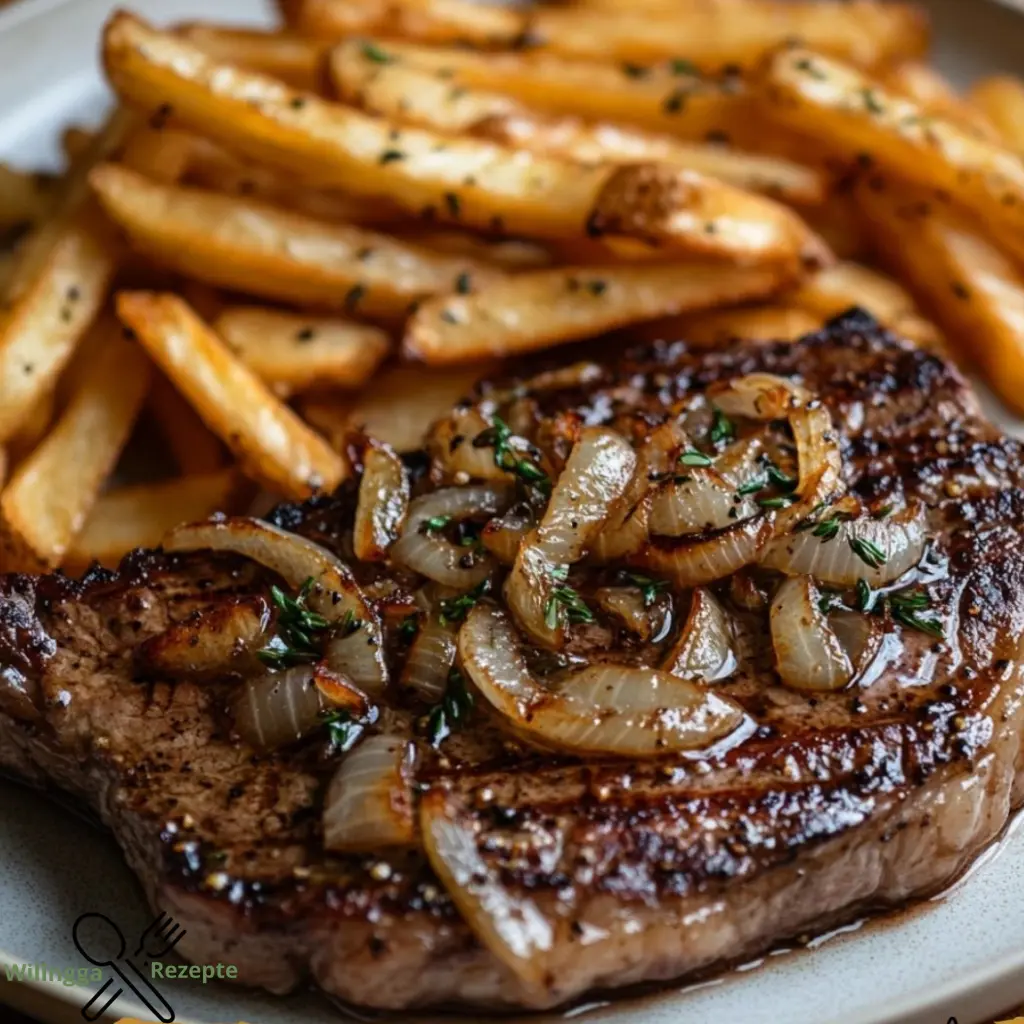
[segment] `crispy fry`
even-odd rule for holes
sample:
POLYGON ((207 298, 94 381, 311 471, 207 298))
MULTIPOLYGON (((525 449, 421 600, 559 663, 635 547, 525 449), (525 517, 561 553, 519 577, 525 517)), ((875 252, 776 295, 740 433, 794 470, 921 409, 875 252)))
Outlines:
POLYGON ((513 239, 490 240, 469 232, 450 229, 436 229, 415 225, 402 229, 394 229, 395 236, 409 242, 438 252, 465 257, 487 263, 509 272, 547 267, 555 261, 554 247, 527 240, 513 239))
POLYGON ((55 390, 43 395, 34 405, 19 430, 9 439, 6 452, 12 463, 18 462, 32 452, 45 436, 53 420, 57 404, 55 390))
POLYGON ((111 324, 109 333, 82 382, 47 438, 20 464, 0 499, 0 517, 8 567, 30 570, 58 566, 77 533, 128 438, 143 403, 150 380, 151 366, 139 348, 124 337, 118 326, 111 324))
POLYGON ((263 297, 370 315, 401 316, 411 302, 424 296, 453 289, 464 274, 482 280, 497 271, 469 259, 445 256, 361 229, 319 222, 241 198, 158 184, 114 165, 105 165, 94 170, 92 180, 106 211, 126 230, 133 246, 159 263, 205 282, 263 297))
POLYGON ((494 369, 493 363, 446 368, 440 370, 418 365, 393 365, 375 378, 371 386, 358 396, 330 394, 311 394, 301 399, 301 411, 305 418, 330 441, 337 450, 344 451, 349 433, 360 431, 387 443, 401 453, 421 448, 428 428, 438 419, 447 414, 452 406, 472 392, 474 384, 494 369))
POLYGON ((263 384, 185 304, 175 295, 141 292, 121 292, 117 301, 118 316, 137 336, 150 355, 188 399, 210 429, 228 445, 246 473, 272 491, 299 500, 320 489, 332 490, 344 476, 345 468, 340 458, 263 384))
POLYGON ((178 28, 181 35, 220 61, 248 68, 281 80, 297 88, 318 92, 320 64, 328 45, 296 34, 274 30, 246 29, 193 21, 178 28))
POLYGON ((411 356, 439 366, 543 349, 562 342, 589 337, 633 323, 681 313, 769 297, 794 280, 786 270, 777 268, 739 268, 694 264, 649 265, 594 268, 570 268, 521 274, 487 286, 473 296, 442 296, 426 302, 408 321, 403 347, 411 356))
POLYGON ((968 133, 948 121, 930 115, 918 105, 884 89, 854 69, 807 50, 791 49, 777 51, 760 70, 759 85, 766 110, 779 120, 813 134, 839 154, 859 160, 915 184, 945 192, 982 219, 1007 246, 1024 255, 1024 163, 1017 156, 968 133))
POLYGON ((682 339, 698 347, 718 347, 739 339, 756 342, 768 342, 778 340, 794 340, 820 329, 822 318, 804 309, 789 305, 767 305, 743 308, 720 310, 682 319, 674 324, 672 330, 661 329, 660 337, 682 339))
POLYGON ((61 132, 61 147, 67 162, 73 163, 82 157, 88 150, 95 138, 95 132, 80 125, 69 125, 61 132))
POLYGON ((233 307, 224 311, 216 321, 215 329, 225 343, 262 379, 278 393, 284 395, 318 386, 356 388, 366 383, 386 356, 391 346, 389 336, 382 330, 344 320, 312 317, 274 311, 261 307, 233 307))
POLYGON ((928 45, 928 22, 916 5, 855 0, 838 6, 805 0, 732 0, 724 4, 685 4, 664 12, 579 9, 490 7, 465 0, 303 0, 296 14, 297 26, 307 33, 335 38, 352 33, 382 33, 431 42, 461 42, 484 48, 504 48, 524 45, 579 57, 647 62, 677 58, 680 53, 701 67, 716 69, 726 65, 749 65, 768 49, 794 39, 867 67, 923 55, 928 45))
POLYGON ((849 194, 845 193, 831 195, 823 206, 809 208, 801 212, 810 226, 821 237, 839 260, 864 260, 871 256, 871 245, 859 210, 849 194))
MULTIPOLYGON (((171 103, 177 116, 197 129, 218 135, 242 152, 296 170, 313 168, 340 186, 375 195, 385 193, 401 205, 424 216, 531 236, 560 237, 607 233, 704 252, 728 251, 737 240, 724 223, 707 232, 704 225, 718 216, 723 187, 697 180, 689 173, 655 165, 587 168, 567 161, 534 157, 475 140, 449 138, 419 129, 406 129, 396 138, 391 124, 309 95, 297 95, 280 83, 215 63, 198 50, 123 13, 107 23, 104 52, 108 73, 119 92, 142 106, 171 103)), ((821 245, 788 210, 757 206, 758 226, 746 242, 772 237, 760 255, 814 262, 826 257, 821 245)), ((755 213, 747 197, 748 214, 755 213)))
POLYGON ((898 64, 886 73, 882 80, 886 87, 912 100, 929 112, 943 117, 980 137, 993 141, 998 140, 998 135, 981 111, 962 97, 948 80, 937 70, 920 61, 910 61, 898 64))
POLYGON ((185 476, 201 475, 217 471, 226 464, 226 452, 219 438, 210 431, 196 412, 162 373, 156 373, 148 399, 148 410, 179 472, 185 476))
POLYGON ((53 205, 57 181, 50 175, 15 170, 5 164, 0 164, 0 234, 7 234, 13 227, 22 230, 40 221, 49 213, 53 205))
POLYGON ((126 553, 137 548, 151 548, 157 546, 168 531, 179 525, 204 519, 216 512, 232 512, 237 510, 237 497, 244 488, 235 470, 220 471, 115 489, 101 496, 92 508, 81 532, 64 557, 64 566, 75 572, 83 571, 95 562, 114 568, 126 553))
POLYGON ((453 85, 430 71, 398 62, 381 66, 364 58, 365 43, 355 41, 338 46, 331 57, 331 74, 338 93, 342 99, 375 114, 444 132, 466 133, 502 144, 588 163, 628 163, 655 161, 696 171, 745 189, 765 193, 794 204, 822 203, 825 195, 824 174, 783 159, 740 152, 720 145, 688 144, 667 136, 651 135, 610 124, 589 124, 574 118, 555 118, 534 114, 528 107, 500 94, 453 85))
POLYGON ((1013 411, 1024 414, 1024 279, 1019 268, 964 218, 911 192, 879 191, 864 188, 858 197, 879 243, 879 249, 932 313, 950 341, 978 365, 989 385, 1013 411))
POLYGON ((10 438, 28 418, 35 405, 53 386, 82 336, 103 304, 116 265, 117 244, 100 214, 90 205, 64 227, 59 226, 55 243, 49 247, 39 271, 17 292, 17 284, 11 287, 17 297, 0 329, 0 441, 10 438))
POLYGON ((974 86, 969 93, 969 99, 984 115, 1004 144, 1024 157, 1024 81, 1012 76, 998 76, 985 79, 974 86))
POLYGON ((164 128, 158 130, 151 127, 140 127, 130 134, 119 162, 132 170, 151 178, 166 182, 178 181, 188 166, 193 151, 192 138, 185 133, 164 128))

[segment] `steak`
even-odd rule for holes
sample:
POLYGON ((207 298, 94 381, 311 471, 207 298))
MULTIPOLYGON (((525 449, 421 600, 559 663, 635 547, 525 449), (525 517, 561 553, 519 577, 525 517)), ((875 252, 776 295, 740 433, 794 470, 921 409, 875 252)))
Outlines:
MULTIPOLYGON (((334 997, 369 1007, 553 1007, 590 992, 674 978, 757 955, 771 945, 935 892, 950 883, 995 838, 1024 796, 1020 646, 1024 625, 1024 514, 1020 445, 985 422, 956 367, 890 337, 865 315, 852 313, 796 344, 737 345, 718 352, 692 352, 682 343, 654 343, 533 389, 528 376, 504 395, 534 396, 537 416, 555 432, 637 416, 655 425, 679 402, 722 381, 761 371, 797 380, 824 400, 840 438, 847 491, 870 504, 922 502, 930 537, 928 593, 943 635, 887 620, 883 669, 840 690, 811 693, 782 687, 774 668, 766 613, 729 605, 738 622, 737 670, 714 688, 742 706, 750 725, 739 741, 681 755, 626 759, 544 751, 505 729, 499 715, 477 698, 472 725, 431 746, 423 737, 423 708, 389 692, 378 720, 417 739, 419 798, 469 836, 467 889, 495 879, 508 943, 542 948, 542 970, 530 976, 496 953, 419 850, 325 854, 320 821, 326 783, 339 758, 320 735, 271 753, 257 753, 234 734, 224 707, 236 680, 147 672, 145 655, 162 638, 233 602, 263 607, 276 576, 249 560, 221 553, 133 552, 115 572, 96 568, 82 577, 10 575, 0 582, 0 765, 30 783, 62 789, 93 809, 113 832, 151 901, 188 929, 179 951, 196 962, 231 961, 243 983, 283 993, 310 980, 334 997)), ((349 485, 334 495, 276 509, 268 520, 349 558, 355 490, 349 485)), ((383 593, 389 565, 352 566, 367 592, 383 593)), ((411 607, 399 588, 388 592, 392 619, 411 607)), ((390 633, 386 653, 394 671, 405 650, 390 633)))

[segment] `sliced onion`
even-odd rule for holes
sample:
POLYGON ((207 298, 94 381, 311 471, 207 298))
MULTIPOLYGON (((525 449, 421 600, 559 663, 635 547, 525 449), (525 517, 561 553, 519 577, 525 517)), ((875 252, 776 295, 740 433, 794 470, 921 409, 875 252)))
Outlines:
POLYGON ((502 565, 511 565, 515 560, 520 543, 535 526, 532 516, 518 514, 513 510, 500 517, 494 518, 485 526, 480 535, 480 542, 502 565))
POLYGON ((661 482, 651 498, 649 526, 652 534, 674 537, 723 529, 759 514, 760 508, 750 495, 737 495, 737 486, 724 479, 714 468, 695 468, 684 474, 690 478, 680 482, 669 480, 661 482))
POLYGON ((489 518, 503 511, 512 499, 514 491, 506 485, 472 485, 464 487, 443 488, 415 499, 410 506, 401 537, 391 546, 391 557, 400 564, 443 585, 462 590, 471 588, 489 576, 495 567, 495 562, 489 555, 454 544, 439 531, 426 530, 430 520, 441 517, 459 520, 475 516, 489 518))
POLYGON ((562 617, 552 626, 547 611, 552 595, 570 565, 581 559, 616 505, 623 497, 636 465, 636 455, 624 437, 606 428, 588 428, 582 431, 563 472, 556 484, 540 526, 523 540, 504 588, 505 598, 518 623, 538 644, 554 649, 562 646, 565 640, 565 629, 562 617))
POLYGON ((369 709, 365 696, 341 678, 332 673, 322 663, 316 666, 309 665, 297 666, 279 673, 269 673, 246 681, 233 702, 232 710, 237 731, 246 742, 260 750, 271 750, 295 742, 320 725, 322 712, 335 707, 348 711, 355 717, 365 716, 369 709))
POLYGON ((775 596, 770 613, 771 633, 777 670, 783 682, 791 688, 803 691, 834 691, 844 688, 852 679, 854 672, 853 662, 819 607, 820 594, 809 576, 795 576, 784 581, 775 596))
POLYGON ((377 696, 387 682, 387 671, 383 656, 382 627, 378 616, 366 600, 345 564, 328 550, 308 540, 259 520, 246 517, 234 517, 183 526, 171 531, 162 544, 169 551, 213 550, 234 553, 257 561, 279 575, 296 591, 311 577, 315 581, 307 596, 307 605, 334 627, 355 627, 350 633, 329 637, 325 650, 325 659, 330 670, 349 678, 361 689, 377 696))
POLYGON ((752 373, 729 381, 713 383, 707 390, 707 397, 725 414, 732 417, 747 418, 763 422, 786 418, 797 408, 806 404, 813 397, 807 389, 786 378, 767 373, 752 373))
MULTIPOLYGON (((924 510, 916 504, 882 521, 866 515, 840 523, 832 539, 816 536, 812 528, 775 540, 768 548, 760 564, 790 575, 809 575, 826 584, 839 587, 852 587, 861 579, 876 587, 896 580, 920 562, 926 546, 924 510), (863 550, 864 542, 882 553, 885 562, 876 566, 869 564, 855 549, 863 550)), ((820 515, 817 521, 829 518, 830 510, 826 509, 820 515)))
POLYGON ((694 590, 690 612, 681 632, 663 662, 663 669, 681 678, 709 683, 727 678, 735 672, 738 664, 733 648, 732 626, 727 611, 707 588, 698 588, 694 590))
MULTIPOLYGON (((448 417, 437 424, 431 434, 427 448, 446 479, 461 483, 476 481, 509 483, 509 473, 496 464, 493 446, 473 444, 492 425, 477 407, 458 408, 448 417)), ((513 434, 508 440, 509 447, 520 456, 531 457, 533 453, 532 446, 523 438, 513 434)))
POLYGON ((744 719, 740 706, 698 686, 662 671, 612 664, 594 665, 561 677, 552 690, 532 678, 510 619, 498 608, 490 603, 475 606, 458 634, 459 653, 464 669, 474 684, 516 733, 542 746, 578 752, 640 756, 705 748, 734 731, 744 719))
POLYGON ((457 626, 443 623, 435 612, 431 612, 424 620, 410 648, 400 681, 402 687, 413 691, 426 702, 436 703, 443 697, 448 677, 455 660, 457 626))
POLYGON ((416 845, 416 833, 413 814, 413 769, 415 754, 414 745, 404 738, 390 735, 375 735, 366 739, 347 755, 328 786, 323 815, 324 843, 326 849, 339 852, 376 852, 379 848, 416 845))
POLYGON ((144 676, 209 679, 234 674, 249 674, 262 666, 255 654, 267 641, 271 617, 269 604, 262 597, 250 597, 216 604, 197 612, 144 642, 135 652, 136 670, 144 676))
POLYGON ((641 590, 636 587, 601 587, 594 595, 596 604, 603 610, 619 619, 627 629, 646 641, 659 632, 665 617, 665 610, 661 603, 649 606, 645 602, 641 590))
POLYGON ((398 536, 408 508, 409 498, 409 479, 402 461, 390 447, 375 440, 366 450, 364 457, 364 471, 360 484, 353 533, 354 553, 358 559, 366 561, 384 561, 387 557, 388 549, 398 536))
POLYGON ((710 537, 695 541, 652 541, 645 550, 630 561, 670 580, 679 588, 703 586, 724 578, 744 567, 759 562, 774 532, 772 522, 767 516, 748 520, 710 537))
POLYGON ((860 679, 868 673, 881 653, 885 634, 880 618, 859 612, 841 610, 830 614, 829 623, 854 666, 854 680, 860 679))

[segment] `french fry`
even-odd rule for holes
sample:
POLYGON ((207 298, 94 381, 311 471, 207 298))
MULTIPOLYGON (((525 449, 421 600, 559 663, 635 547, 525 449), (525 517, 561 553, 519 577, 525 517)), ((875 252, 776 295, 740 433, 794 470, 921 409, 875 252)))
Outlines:
POLYGON ((988 384, 1014 412, 1024 413, 1024 277, 1018 267, 967 219, 913 192, 864 188, 857 195, 878 241, 879 249, 922 301, 949 339, 980 368, 988 384))
POLYGON ((57 405, 56 392, 52 391, 45 394, 36 402, 20 428, 8 441, 6 452, 12 463, 16 463, 31 453, 45 436, 53 420, 57 405))
MULTIPOLYGON (((536 157, 471 139, 452 139, 419 129, 407 129, 396 136, 392 124, 310 95, 297 95, 279 82, 216 64, 200 51, 123 13, 113 16, 106 29, 104 55, 109 77, 122 95, 143 107, 171 103, 176 115, 196 129, 217 136, 253 158, 331 178, 333 184, 371 195, 383 194, 423 217, 530 236, 557 237, 610 234, 702 252, 731 251, 737 239, 726 221, 717 222, 725 187, 671 168, 647 164, 590 168, 566 161, 536 157)), ((779 206, 766 211, 763 199, 747 197, 747 214, 756 214, 760 224, 748 240, 772 238, 757 255, 814 262, 827 258, 822 245, 792 213, 779 206)))
POLYGON ((329 440, 336 450, 344 452, 349 434, 358 431, 388 443, 398 452, 413 451, 421 447, 428 428, 437 420, 448 413, 453 405, 470 394, 477 381, 487 376, 495 368, 493 363, 438 369, 418 365, 398 364, 385 369, 360 396, 320 393, 303 396, 300 407, 304 417, 329 440))
POLYGON ((985 116, 1005 145, 1024 157, 1024 82, 1012 76, 998 76, 985 79, 978 83, 970 90, 969 100, 985 116))
POLYGON ((923 110, 919 105, 886 90, 856 70, 811 51, 797 48, 777 51, 761 68, 758 83, 766 111, 783 123, 813 134, 836 153, 862 162, 910 183, 944 192, 977 216, 1008 246, 1024 256, 1024 164, 1019 157, 923 110))
POLYGON ((295 14, 299 29, 310 34, 336 38, 353 33, 381 33, 431 42, 460 42, 487 49, 528 46, 578 57, 652 63, 686 54, 688 60, 708 69, 751 64, 768 49, 795 39, 868 68, 923 55, 928 45, 928 24, 916 5, 856 0, 839 6, 804 0, 734 0, 721 4, 685 4, 663 12, 653 11, 493 7, 455 0, 303 0, 295 14))
POLYGON ((11 289, 16 298, 0 328, 0 440, 7 440, 22 426, 39 400, 53 388, 60 373, 105 300, 116 265, 118 245, 98 210, 89 205, 65 225, 58 221, 54 244, 48 245, 41 265, 20 288, 12 282, 11 289))
POLYGON ((464 277, 482 280, 495 269, 465 258, 449 257, 358 228, 320 222, 245 199, 156 183, 114 164, 95 168, 91 180, 106 211, 126 231, 133 246, 162 265, 202 281, 262 297, 369 315, 395 316, 404 314, 411 302, 433 293, 453 290, 464 277))
POLYGON ((887 72, 882 79, 886 87, 912 100, 929 112, 943 117, 980 137, 993 141, 998 140, 998 135, 981 110, 964 99, 940 72, 921 61, 909 61, 898 64, 887 72))
POLYGON ((521 239, 501 239, 493 241, 472 233, 450 229, 413 226, 393 229, 395 236, 412 244, 420 245, 434 251, 468 258, 492 265, 508 272, 547 267, 555 263, 556 247, 521 239))
POLYGON ((867 235, 861 214, 848 192, 830 195, 823 206, 811 207, 801 211, 811 229, 815 231, 839 260, 863 260, 871 257, 871 242, 867 235))
POLYGON ((406 325, 403 347, 410 356, 437 365, 476 361, 542 349, 570 340, 591 337, 631 323, 769 297, 794 280, 786 270, 778 268, 734 268, 717 265, 683 264, 649 265, 594 268, 569 268, 520 274, 485 287, 472 296, 440 296, 423 304, 406 325))
POLYGON ((193 151, 192 138, 185 133, 164 128, 160 129, 144 126, 133 131, 129 136, 119 162, 130 169, 148 177, 167 182, 177 182, 187 168, 193 151))
POLYGON ((119 488, 101 496, 92 507, 82 530, 65 555, 63 566, 74 572, 80 572, 97 562, 108 567, 115 567, 126 553, 137 548, 150 548, 158 546, 165 534, 176 526, 205 519, 214 513, 235 511, 241 486, 239 475, 233 469, 119 488))
POLYGON ((16 170, 5 164, 0 164, 0 234, 12 228, 21 228, 33 225, 48 215, 53 205, 57 182, 49 175, 16 170))
MULTIPOLYGON (((821 328, 822 318, 804 309, 788 305, 766 305, 746 308, 719 310, 683 319, 673 324, 673 330, 662 329, 660 337, 682 339, 697 347, 718 347, 739 339, 751 342, 763 342, 796 340, 821 328)), ((644 336, 651 336, 646 330, 644 336)))
POLYGON ((163 374, 156 373, 148 399, 147 408, 179 472, 185 476, 203 475, 222 469, 226 461, 226 451, 221 441, 207 427, 198 414, 163 374))
POLYGON ((65 157, 69 164, 79 160, 88 150, 95 138, 95 132, 80 125, 68 125, 61 133, 61 147, 65 157))
POLYGON ((146 350, 201 416, 208 427, 227 444, 247 474, 273 492, 299 500, 318 490, 333 490, 345 474, 345 465, 322 438, 315 434, 248 369, 181 299, 173 295, 142 292, 119 292, 116 311, 124 324, 133 331, 146 350))
POLYGON ((539 115, 504 95, 453 85, 427 70, 400 63, 378 65, 364 58, 365 43, 355 41, 338 46, 331 57, 332 80, 341 99, 374 114, 444 132, 469 134, 509 146, 590 163, 629 163, 655 161, 693 170, 747 190, 765 193, 790 203, 815 204, 824 201, 825 181, 822 173, 781 158, 744 153, 718 145, 685 143, 670 136, 652 135, 610 124, 590 124, 571 118, 553 118, 539 115))
POLYGON ((20 464, 0 498, 0 520, 8 567, 33 571, 59 565, 87 515, 124 446, 142 406, 150 382, 151 366, 143 353, 112 323, 108 335, 70 402, 45 440, 20 464))
POLYGON ((263 73, 303 90, 318 91, 320 65, 328 45, 294 34, 277 30, 244 29, 193 21, 178 27, 180 34, 218 60, 263 73))
POLYGON ((284 395, 318 386, 327 387, 358 388, 367 382, 387 355, 391 345, 389 336, 383 330, 335 318, 320 318, 280 312, 260 307, 233 307, 223 311, 213 326, 228 347, 277 393, 284 395))

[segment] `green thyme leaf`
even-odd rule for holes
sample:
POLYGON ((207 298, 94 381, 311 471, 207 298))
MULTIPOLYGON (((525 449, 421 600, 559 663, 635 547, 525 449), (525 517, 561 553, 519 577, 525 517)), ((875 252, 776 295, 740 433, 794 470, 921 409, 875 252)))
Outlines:
POLYGON ((870 567, 877 569, 886 563, 887 559, 886 553, 874 543, 863 538, 853 537, 848 539, 850 547, 856 555, 870 567))
POLYGON ((388 64, 393 63, 395 58, 384 50, 378 45, 372 42, 364 42, 361 48, 362 56, 366 59, 375 63, 384 64, 388 64))
POLYGON ((713 464, 713 460, 709 456, 694 449, 688 449, 681 454, 678 460, 680 464, 690 467, 697 467, 704 468, 709 467, 713 464))
POLYGON ((735 428, 733 423, 725 413, 717 407, 713 407, 713 419, 709 434, 709 440, 714 444, 731 440, 735 437, 735 428))
POLYGON ((490 580, 485 580, 466 593, 453 598, 444 599, 439 602, 440 612, 440 621, 443 626, 463 621, 468 613, 490 589, 490 580))
POLYGON ((640 589, 643 602, 645 607, 649 607, 656 601, 658 594, 669 588, 669 581, 656 579, 638 574, 626 573, 622 576, 627 582, 640 589))
POLYGON ((446 528, 453 520, 452 515, 438 515, 427 519, 421 526, 421 532, 426 533, 432 533, 440 531, 446 528))

